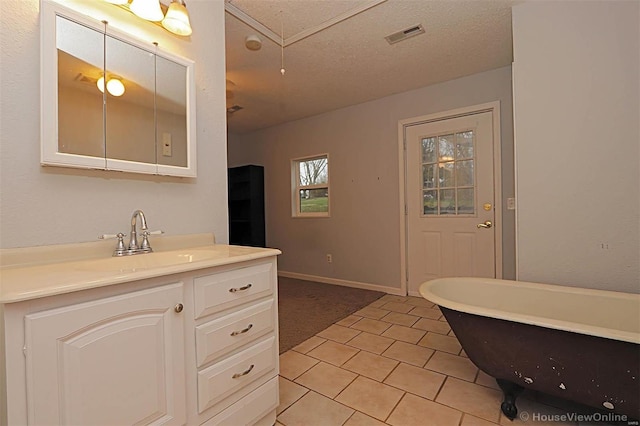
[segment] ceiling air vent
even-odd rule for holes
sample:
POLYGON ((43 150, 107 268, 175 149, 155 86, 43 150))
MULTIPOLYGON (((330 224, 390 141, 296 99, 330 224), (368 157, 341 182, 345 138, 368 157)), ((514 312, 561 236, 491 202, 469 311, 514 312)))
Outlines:
POLYGON ((226 110, 228 114, 232 114, 244 108, 238 105, 234 105, 232 106, 227 108, 227 110, 226 110))
POLYGON ((424 28, 422 24, 417 25, 413 26, 395 33, 389 35, 385 37, 389 44, 393 44, 407 39, 414 36, 425 33, 424 28))

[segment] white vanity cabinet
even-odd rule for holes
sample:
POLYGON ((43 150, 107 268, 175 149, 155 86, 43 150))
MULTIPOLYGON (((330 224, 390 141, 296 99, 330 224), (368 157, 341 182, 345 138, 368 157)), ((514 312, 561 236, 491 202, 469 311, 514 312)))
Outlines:
MULTIPOLYGON (((69 292, 14 301, 5 293, 0 312, 4 324, 0 324, 0 374, 4 366, 4 383, 0 383, 0 424, 93 424, 116 425, 143 424, 233 425, 274 424, 278 397, 278 360, 276 250, 251 251, 228 247, 227 260, 201 264, 196 268, 149 277, 149 272, 131 272, 132 281, 123 281, 121 274, 113 284, 69 292)), ((14 276, 3 271, 2 279, 14 276)))
POLYGON ((182 313, 183 283, 177 283, 25 315, 25 343, 27 394, 30 424, 90 424, 121 425, 139 423, 150 423, 180 425, 185 423, 186 415, 182 392, 176 391, 185 387, 184 364, 184 322, 182 313))

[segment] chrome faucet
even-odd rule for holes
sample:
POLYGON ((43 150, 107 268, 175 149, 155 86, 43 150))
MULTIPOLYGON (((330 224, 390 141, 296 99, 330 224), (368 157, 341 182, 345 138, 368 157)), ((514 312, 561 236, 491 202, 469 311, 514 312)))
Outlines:
POLYGON ((147 224, 147 220, 144 216, 144 212, 141 210, 135 210, 131 216, 131 232, 129 236, 129 251, 132 254, 139 252, 146 253, 152 251, 147 238, 149 234, 148 232, 143 233, 142 239, 142 243, 139 247, 138 242, 138 232, 136 229, 136 220, 139 216, 140 220, 140 226, 144 232, 148 229, 147 224))
POLYGON ((108 234, 104 234, 97 237, 100 239, 108 239, 115 238, 118 240, 116 248, 114 251, 113 256, 125 256, 153 252, 149 242, 149 235, 161 234, 165 233, 161 230, 150 232, 148 230, 146 219, 143 210, 137 210, 133 212, 131 219, 131 226, 130 237, 128 247, 125 247, 124 240, 125 234, 119 233, 114 235, 108 234), (142 240, 140 244, 138 244, 137 224, 138 217, 140 222, 142 240))

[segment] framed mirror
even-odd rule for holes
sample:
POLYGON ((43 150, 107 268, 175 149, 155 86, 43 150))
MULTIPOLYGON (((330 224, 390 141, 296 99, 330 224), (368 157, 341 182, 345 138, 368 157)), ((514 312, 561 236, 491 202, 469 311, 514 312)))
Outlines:
POLYGON ((195 107, 194 62, 163 51, 156 45, 142 42, 109 27, 107 21, 100 22, 76 13, 50 1, 42 1, 42 113, 41 164, 56 166, 124 171, 139 173, 196 177, 195 107))

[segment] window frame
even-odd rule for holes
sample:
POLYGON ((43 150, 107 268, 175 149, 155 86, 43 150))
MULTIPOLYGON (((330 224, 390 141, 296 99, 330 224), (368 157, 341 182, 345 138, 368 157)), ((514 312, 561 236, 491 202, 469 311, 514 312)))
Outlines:
POLYGON ((291 178, 292 194, 291 201, 292 203, 291 210, 293 218, 323 218, 330 217, 330 208, 331 204, 330 199, 330 162, 328 153, 323 153, 314 155, 295 158, 290 160, 291 172, 291 178), (309 185, 301 185, 300 178, 300 163, 320 159, 326 159, 327 163, 327 183, 309 185), (327 212, 302 212, 300 209, 301 204, 300 191, 303 190, 324 189, 325 187, 327 191, 327 212))

